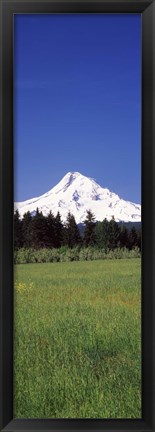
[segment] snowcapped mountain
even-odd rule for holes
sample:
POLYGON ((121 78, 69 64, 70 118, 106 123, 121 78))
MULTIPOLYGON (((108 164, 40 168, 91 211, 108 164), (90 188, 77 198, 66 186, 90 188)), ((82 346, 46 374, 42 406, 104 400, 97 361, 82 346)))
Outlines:
POLYGON ((55 216, 59 210, 63 222, 65 221, 69 211, 73 214, 77 223, 82 223, 85 219, 87 210, 91 210, 95 216, 97 221, 101 221, 106 217, 109 221, 113 215, 117 222, 121 221, 128 222, 137 222, 141 221, 141 205, 126 201, 122 199, 117 195, 106 188, 102 187, 91 178, 86 177, 78 172, 68 172, 58 184, 49 191, 41 196, 22 202, 15 202, 15 210, 18 210, 21 217, 28 211, 34 215, 37 208, 46 216, 51 210, 55 216))

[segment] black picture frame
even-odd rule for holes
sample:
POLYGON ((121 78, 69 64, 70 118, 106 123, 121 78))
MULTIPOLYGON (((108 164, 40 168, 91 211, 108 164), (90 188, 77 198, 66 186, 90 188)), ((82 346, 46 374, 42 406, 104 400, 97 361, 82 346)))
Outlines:
POLYGON ((0 0, 0 114, 0 256, 0 379, 0 430, 9 432, 22 431, 63 431, 67 430, 76 431, 118 431, 129 432, 141 431, 151 432, 155 431, 155 0, 101 0, 97 1, 51 0, 11 0, 0 0), (13 145, 13 16, 18 13, 139 13, 142 17, 142 419, 89 419, 34 419, 13 419, 13 180, 14 176, 13 145))

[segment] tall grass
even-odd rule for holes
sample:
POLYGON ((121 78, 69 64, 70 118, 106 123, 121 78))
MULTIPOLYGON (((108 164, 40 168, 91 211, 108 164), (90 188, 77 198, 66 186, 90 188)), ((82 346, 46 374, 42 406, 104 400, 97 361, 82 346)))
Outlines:
POLYGON ((62 246, 61 248, 43 248, 39 249, 27 248, 22 248, 14 252, 14 260, 15 264, 36 263, 61 262, 84 261, 104 259, 120 259, 135 258, 139 258, 141 255, 140 251, 138 247, 136 247, 131 250, 124 248, 117 248, 113 250, 107 250, 89 246, 90 247, 78 247, 70 248, 66 246, 62 246))
POLYGON ((141 313, 140 302, 141 294, 140 259, 123 260, 114 260, 40 264, 16 265, 15 270, 15 311, 14 334, 14 416, 19 418, 141 418, 141 313))

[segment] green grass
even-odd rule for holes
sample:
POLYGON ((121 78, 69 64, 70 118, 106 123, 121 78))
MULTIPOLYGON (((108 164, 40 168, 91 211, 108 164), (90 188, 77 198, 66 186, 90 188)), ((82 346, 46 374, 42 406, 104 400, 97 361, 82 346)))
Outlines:
POLYGON ((124 260, 87 261, 81 262, 16 265, 15 270, 15 310, 14 343, 14 416, 18 418, 141 418, 141 282, 140 259, 124 260))

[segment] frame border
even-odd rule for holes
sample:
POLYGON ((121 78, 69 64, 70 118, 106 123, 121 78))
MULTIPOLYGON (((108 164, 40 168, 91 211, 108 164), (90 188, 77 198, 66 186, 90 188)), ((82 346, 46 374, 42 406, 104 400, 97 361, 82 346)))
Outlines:
POLYGON ((155 296, 154 292, 155 280, 155 154, 154 146, 155 142, 155 0, 85 0, 63 0, 59 1, 47 0, 0 0, 0 92, 1 96, 0 101, 0 240, 0 278, 1 282, 0 295, 0 429, 4 432, 29 431, 54 431, 61 432, 66 430, 79 431, 83 432, 93 430, 133 432, 139 431, 155 432, 155 296), (13 288, 13 174, 14 170, 13 155, 13 16, 17 13, 133 13, 140 13, 142 20, 142 242, 143 246, 142 251, 142 337, 143 341, 142 348, 142 419, 50 419, 13 419, 13 288))

